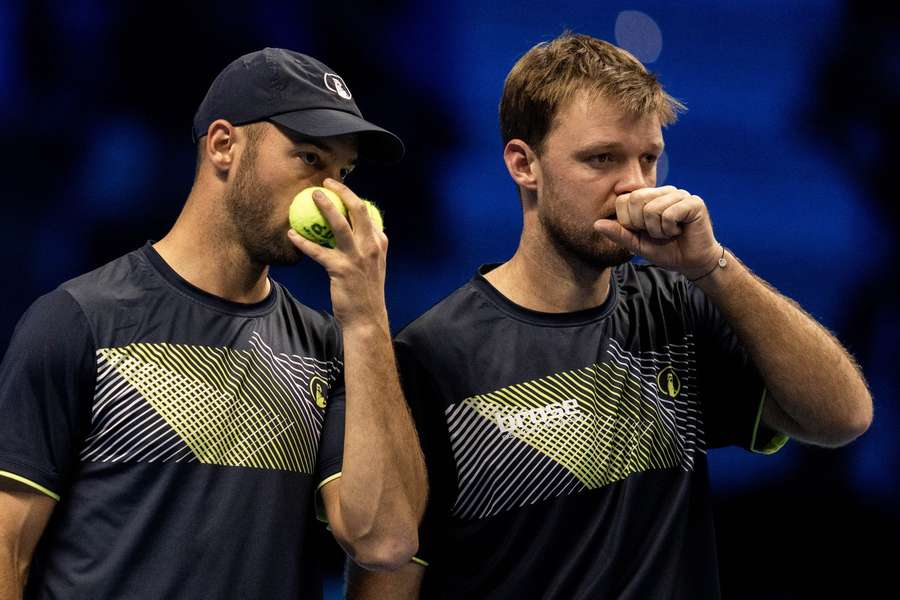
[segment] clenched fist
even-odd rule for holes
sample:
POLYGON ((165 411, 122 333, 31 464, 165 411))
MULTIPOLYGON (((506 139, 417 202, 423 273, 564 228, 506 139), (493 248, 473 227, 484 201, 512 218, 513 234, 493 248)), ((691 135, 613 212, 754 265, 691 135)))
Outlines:
POLYGON ((598 219, 594 224, 594 229, 632 252, 659 266, 678 271, 690 279, 695 279, 705 274, 715 265, 721 254, 721 248, 714 235, 707 207, 700 197, 673 186, 665 186, 657 188, 643 188, 618 196, 616 200, 616 219, 598 219))

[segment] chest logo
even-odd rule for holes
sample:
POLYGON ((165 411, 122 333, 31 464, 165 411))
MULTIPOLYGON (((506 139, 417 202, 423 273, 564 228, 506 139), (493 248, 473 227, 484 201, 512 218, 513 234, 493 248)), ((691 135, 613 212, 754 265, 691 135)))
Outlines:
POLYGON ((681 388, 681 384, 680 379, 672 366, 667 366, 658 373, 657 378, 658 389, 665 395, 674 399, 679 395, 681 388))
POLYGON ((580 411, 577 399, 573 398, 553 403, 543 407, 528 408, 505 414, 499 410, 493 415, 501 433, 507 436, 511 436, 515 434, 523 434, 528 431, 533 431, 568 421, 581 419, 583 416, 580 411))
POLYGON ((325 409, 326 405, 326 401, 325 390, 328 383, 321 377, 315 376, 310 380, 309 387, 310 393, 316 404, 320 409, 325 409))

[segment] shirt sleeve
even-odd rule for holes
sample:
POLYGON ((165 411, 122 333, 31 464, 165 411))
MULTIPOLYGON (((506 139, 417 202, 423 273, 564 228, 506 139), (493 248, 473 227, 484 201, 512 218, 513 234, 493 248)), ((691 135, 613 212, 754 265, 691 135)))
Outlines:
POLYGON ((402 388, 413 417, 424 456, 429 484, 429 497, 419 532, 419 548, 412 561, 426 567, 440 555, 456 491, 457 479, 443 407, 444 403, 435 378, 422 363, 422 349, 399 339, 395 343, 395 349, 402 388))
POLYGON ((771 454, 781 448, 787 441, 787 437, 764 426, 761 419, 767 393, 763 380, 751 358, 718 310, 700 289, 691 283, 687 283, 689 305, 694 323, 695 340, 698 354, 698 374, 708 448, 736 445, 757 453, 771 454))
POLYGON ((66 291, 57 289, 34 302, 18 323, 0 368, 0 476, 15 480, 59 501, 78 461, 79 449, 90 423, 91 400, 96 376, 95 345, 89 324, 80 307, 66 291))
POLYGON ((345 420, 345 394, 343 373, 341 373, 328 393, 323 428, 319 443, 316 474, 317 487, 321 488, 324 484, 341 475, 342 463, 345 420))
MULTIPOLYGON (((315 482, 315 510, 318 520, 328 523, 320 493, 322 487, 341 476, 343 455, 345 424, 345 384, 343 364, 342 340, 340 331, 336 325, 333 329, 333 347, 336 348, 331 364, 331 375, 328 388, 324 395, 326 404, 323 426, 319 441, 316 463, 315 482)), ((313 383, 312 394, 318 394, 313 383)))

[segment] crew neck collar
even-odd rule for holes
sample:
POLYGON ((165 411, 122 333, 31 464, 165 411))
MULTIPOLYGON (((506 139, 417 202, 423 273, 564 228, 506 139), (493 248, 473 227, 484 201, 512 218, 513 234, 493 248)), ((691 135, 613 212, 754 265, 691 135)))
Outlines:
POLYGON ((178 291, 194 300, 215 310, 239 316, 252 317, 264 315, 273 309, 278 295, 278 286, 270 279, 270 292, 263 300, 253 303, 241 303, 225 299, 205 291, 195 286, 183 278, 173 269, 166 262, 153 246, 153 240, 146 243, 141 250, 142 254, 146 257, 151 265, 163 279, 178 291))
POLYGON ((609 293, 603 303, 597 306, 581 310, 569 312, 544 312, 526 308, 513 302, 501 293, 484 276, 499 265, 499 263, 482 265, 478 270, 472 281, 473 286, 490 300, 501 311, 518 320, 541 326, 575 326, 587 324, 600 320, 609 315, 617 304, 618 294, 618 285, 615 268, 611 272, 609 293))

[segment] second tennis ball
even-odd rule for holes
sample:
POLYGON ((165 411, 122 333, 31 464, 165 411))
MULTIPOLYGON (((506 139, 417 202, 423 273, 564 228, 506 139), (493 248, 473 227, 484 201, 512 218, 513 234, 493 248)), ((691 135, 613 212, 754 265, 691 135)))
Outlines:
MULTIPOLYGON (((321 191, 335 206, 342 215, 346 218, 348 214, 346 208, 338 195, 329 189, 321 187, 308 187, 296 195, 289 209, 289 219, 291 227, 303 237, 327 247, 335 247, 334 235, 326 220, 313 201, 312 194, 316 191, 321 191)), ((383 230, 383 220, 379 209, 371 202, 363 200, 374 225, 379 231, 383 230)))

